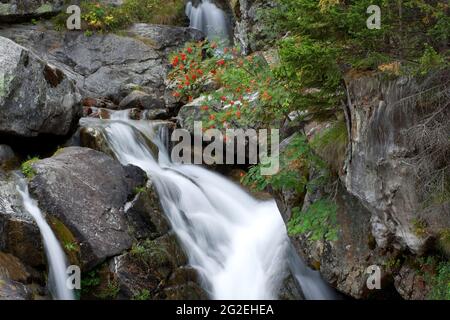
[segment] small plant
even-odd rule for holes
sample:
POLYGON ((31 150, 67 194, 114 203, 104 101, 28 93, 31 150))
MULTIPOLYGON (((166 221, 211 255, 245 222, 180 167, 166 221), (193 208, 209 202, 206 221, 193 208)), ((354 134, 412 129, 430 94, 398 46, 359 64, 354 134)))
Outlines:
POLYGON ((427 228, 428 226, 425 220, 419 218, 415 218, 412 222, 413 228, 414 233, 418 236, 421 237, 423 237, 427 235, 427 228))
POLYGON ((86 295, 84 294, 89 294, 90 292, 101 284, 101 280, 99 275, 98 270, 93 270, 85 274, 84 273, 81 279, 81 296, 86 295))
POLYGON ((385 263, 385 267, 389 270, 394 271, 392 270, 397 270, 401 265, 401 260, 395 257, 390 257, 385 263))
POLYGON ((76 243, 70 242, 68 242, 64 244, 64 248, 68 251, 76 252, 78 251, 78 247, 76 243))
POLYGON ((111 300, 116 299, 120 291, 120 286, 117 280, 116 279, 110 280, 112 279, 108 279, 108 283, 107 281, 106 287, 102 288, 99 293, 95 294, 96 297, 103 300, 111 300))
POLYGON ((432 300, 450 300, 450 264, 447 260, 446 262, 442 262, 437 265, 436 270, 436 274, 432 277, 431 282, 431 289, 428 298, 432 300))
POLYGON ((133 246, 130 252, 131 256, 148 267, 156 265, 160 265, 166 262, 170 262, 170 257, 166 251, 159 244, 154 241, 148 239, 144 241, 133 245, 133 246))
POLYGON ((137 294, 133 297, 133 300, 150 300, 151 296, 150 290, 144 289, 137 294))
POLYGON ((138 187, 134 188, 133 193, 136 195, 141 194, 139 193, 144 193, 146 191, 146 187, 144 186, 140 186, 142 187, 138 187))
POLYGON ((35 157, 28 159, 26 162, 22 163, 21 168, 22 173, 23 173, 26 178, 31 179, 36 175, 36 172, 32 166, 35 162, 39 161, 39 159, 38 157, 35 157))
POLYGON ((308 238, 313 241, 321 240, 336 241, 338 237, 338 233, 336 217, 337 206, 329 199, 320 199, 310 205, 308 209, 304 212, 303 212, 297 207, 293 209, 293 215, 291 219, 288 223, 288 231, 289 235, 294 236, 300 234, 312 233, 308 238))

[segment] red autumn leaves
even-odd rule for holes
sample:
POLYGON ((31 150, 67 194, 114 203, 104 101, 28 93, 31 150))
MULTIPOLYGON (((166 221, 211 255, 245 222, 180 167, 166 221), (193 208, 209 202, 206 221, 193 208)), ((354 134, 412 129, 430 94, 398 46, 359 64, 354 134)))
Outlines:
POLYGON ((169 76, 176 83, 176 90, 172 95, 177 98, 184 98, 190 102, 197 97, 204 95, 208 97, 199 108, 202 112, 205 123, 204 128, 210 128, 221 127, 226 128, 236 120, 253 114, 248 107, 254 100, 250 94, 259 92, 260 101, 269 101, 273 98, 266 88, 271 88, 270 79, 259 74, 257 60, 252 57, 244 57, 239 54, 237 49, 222 49, 222 53, 217 52, 217 44, 201 42, 197 44, 191 44, 172 57, 171 62, 173 69, 169 76), (214 92, 205 91, 206 83, 211 80, 220 86, 221 90, 214 92))

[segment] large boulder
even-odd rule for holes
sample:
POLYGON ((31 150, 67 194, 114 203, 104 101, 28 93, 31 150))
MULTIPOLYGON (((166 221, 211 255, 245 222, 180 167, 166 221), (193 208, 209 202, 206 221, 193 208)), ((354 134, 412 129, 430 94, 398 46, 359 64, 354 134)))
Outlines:
POLYGON ((65 1, 63 0, 10 0, 0 2, 0 23, 4 22, 8 22, 8 23, 26 20, 33 18, 36 18, 44 16, 49 16, 57 13, 61 11, 64 5, 65 1))
POLYGON ((119 298, 128 299, 132 298, 136 299, 144 293, 147 292, 145 299, 206 299, 207 295, 199 285, 197 272, 191 268, 186 267, 187 261, 186 256, 177 241, 174 235, 168 233, 154 240, 146 240, 135 246, 131 252, 114 258, 110 264, 110 269, 119 285, 120 291, 119 298))
POLYGON ((0 37, 0 133, 26 137, 33 137, 43 134, 49 134, 63 136, 68 134, 81 113, 80 97, 74 83, 60 70, 51 66, 30 51, 6 38, 0 37))
POLYGON ((88 269, 100 263, 109 257, 115 256, 130 248, 132 243, 132 238, 129 232, 124 213, 124 207, 135 188, 145 182, 143 172, 134 167, 124 167, 107 155, 90 149, 77 147, 72 147, 61 150, 53 157, 39 161, 33 164, 35 175, 30 184, 30 190, 38 201, 41 209, 49 215, 55 232, 60 239, 68 239, 79 253, 80 261, 83 267, 88 269))
POLYGON ((152 105, 165 105, 165 79, 169 69, 168 54, 188 41, 197 41, 203 38, 202 32, 190 28, 136 24, 120 35, 96 33, 88 37, 82 32, 59 32, 40 26, 19 25, 2 29, 0 27, 0 35, 10 38, 28 48, 32 49, 63 70, 76 82, 83 96, 94 98, 108 97, 117 104, 134 90, 138 89, 152 97, 152 105))

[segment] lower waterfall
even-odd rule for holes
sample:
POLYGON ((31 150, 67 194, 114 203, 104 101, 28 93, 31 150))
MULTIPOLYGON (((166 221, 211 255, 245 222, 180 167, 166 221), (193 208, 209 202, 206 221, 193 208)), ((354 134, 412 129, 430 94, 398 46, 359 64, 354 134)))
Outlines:
POLYGON ((24 208, 34 219, 40 231, 44 244, 47 261, 49 267, 48 282, 49 291, 54 299, 59 300, 74 300, 73 290, 69 289, 66 283, 67 277, 67 264, 65 254, 52 230, 45 219, 35 200, 32 199, 29 193, 27 184, 25 180, 21 180, 17 187, 17 190, 22 198, 23 202, 24 208))
MULTIPOLYGON (((111 121, 83 117, 80 122, 81 126, 94 127, 101 131, 118 160, 125 165, 132 164, 143 169, 154 184, 159 195, 162 207, 189 258, 189 262, 200 274, 204 286, 212 299, 275 299, 288 271, 288 253, 291 247, 284 223, 279 212, 275 201, 260 201, 255 199, 236 184, 217 174, 198 166, 175 164, 171 162, 166 143, 161 137, 166 136, 164 123, 155 121, 136 121, 113 116, 111 121), (158 155, 153 154, 145 139, 149 140, 159 148, 158 155)), ((332 297, 331 290, 324 284, 309 297, 313 299, 326 299, 332 297)), ((314 281, 322 281, 319 276, 314 281)))

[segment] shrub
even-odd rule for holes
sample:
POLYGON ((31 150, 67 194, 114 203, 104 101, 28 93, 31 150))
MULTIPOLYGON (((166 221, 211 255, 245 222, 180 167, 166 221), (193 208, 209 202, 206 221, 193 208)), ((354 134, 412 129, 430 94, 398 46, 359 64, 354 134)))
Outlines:
POLYGON ((337 207, 335 203, 328 199, 324 198, 318 200, 311 204, 305 212, 303 212, 297 207, 293 209, 293 215, 291 219, 288 223, 288 231, 289 235, 294 236, 298 234, 306 234, 310 233, 309 239, 313 241, 321 240, 336 241, 338 237, 338 233, 336 215, 337 207))
MULTIPOLYGON (((183 0, 125 0, 121 6, 115 6, 103 3, 88 1, 82 1, 80 5, 82 16, 82 28, 88 36, 94 31, 106 32, 119 30, 127 27, 133 23, 172 24, 177 25, 184 22, 184 6, 185 4, 183 0)), ((65 28, 66 21, 69 15, 62 13, 53 19, 56 29, 61 30, 65 28)))

